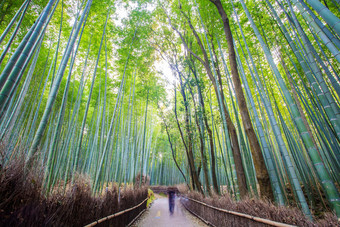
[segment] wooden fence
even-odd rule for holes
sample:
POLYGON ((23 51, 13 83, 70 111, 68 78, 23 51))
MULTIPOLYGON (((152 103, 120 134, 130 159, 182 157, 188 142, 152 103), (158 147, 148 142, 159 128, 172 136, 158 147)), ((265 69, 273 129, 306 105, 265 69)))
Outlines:
POLYGON ((246 214, 214 207, 210 205, 197 200, 185 197, 181 197, 180 201, 185 208, 191 213, 199 218, 207 224, 211 226, 241 226, 260 227, 267 226, 286 227, 290 227, 293 225, 290 225, 274 221, 253 216, 246 214))
POLYGON ((149 188, 155 193, 159 194, 160 193, 166 194, 170 191, 173 191, 178 194, 179 192, 178 188, 177 187, 165 186, 150 186, 149 188))
MULTIPOLYGON (((90 227, 98 225, 103 226, 114 226, 114 224, 112 223, 116 217, 120 217, 123 215, 129 215, 123 219, 125 219, 125 225, 129 225, 129 222, 131 225, 133 221, 146 209, 146 206, 148 198, 142 201, 142 202, 135 206, 116 213, 100 219, 89 224, 84 227, 90 227)), ((119 223, 122 224, 124 223, 119 223)))

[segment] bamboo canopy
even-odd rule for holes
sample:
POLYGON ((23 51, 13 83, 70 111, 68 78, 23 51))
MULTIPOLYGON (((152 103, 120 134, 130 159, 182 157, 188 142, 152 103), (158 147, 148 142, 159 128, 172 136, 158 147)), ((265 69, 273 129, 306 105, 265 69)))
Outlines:
POLYGON ((185 184, 191 191, 197 191, 205 196, 228 195, 237 201, 249 197, 265 198, 280 206, 296 206, 312 221, 328 211, 340 218, 340 76, 340 4, 338 0, 265 0, 255 1, 233 0, 229 1, 213 0, 166 1, 118 0, 44 0, 40 1, 22 0, 0 0, 0 133, 1 140, 0 170, 19 160, 24 161, 25 175, 37 170, 42 180, 42 193, 48 198, 59 188, 66 192, 81 175, 89 180, 93 196, 101 195, 110 185, 118 185, 119 190, 128 186, 185 184))

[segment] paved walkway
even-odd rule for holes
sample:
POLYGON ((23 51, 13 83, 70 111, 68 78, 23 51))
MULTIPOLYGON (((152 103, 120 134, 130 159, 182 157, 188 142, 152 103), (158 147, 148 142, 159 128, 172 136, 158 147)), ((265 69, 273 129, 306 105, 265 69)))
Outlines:
POLYGON ((180 203, 179 199, 176 197, 174 213, 171 216, 169 209, 168 198, 159 198, 154 201, 149 209, 135 222, 133 226, 144 227, 171 227, 169 226, 192 227, 198 226, 200 227, 207 226, 200 220, 189 213, 180 203))

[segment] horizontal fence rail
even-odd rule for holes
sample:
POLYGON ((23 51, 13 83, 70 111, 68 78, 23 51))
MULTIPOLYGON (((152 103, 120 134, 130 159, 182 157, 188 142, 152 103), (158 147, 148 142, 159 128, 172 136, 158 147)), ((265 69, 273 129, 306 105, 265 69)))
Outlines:
POLYGON ((233 211, 227 210, 221 208, 215 207, 197 200, 190 198, 185 197, 181 197, 181 202, 186 209, 208 224, 212 226, 266 226, 287 227, 291 227, 295 225, 293 225, 277 222, 270 220, 250 215, 233 211), (191 203, 192 202, 198 204, 198 206, 191 203))
POLYGON ((142 202, 135 206, 124 210, 111 215, 105 217, 91 223, 85 226, 86 227, 91 227, 104 222, 121 215, 133 210, 136 209, 144 204, 148 199, 149 198, 147 198, 142 201, 142 202))

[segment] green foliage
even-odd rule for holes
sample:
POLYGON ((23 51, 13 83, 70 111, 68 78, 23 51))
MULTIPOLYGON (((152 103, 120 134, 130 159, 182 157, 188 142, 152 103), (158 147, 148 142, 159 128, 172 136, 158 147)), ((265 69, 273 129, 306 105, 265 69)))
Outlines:
MULTIPOLYGON (((233 197, 238 198, 238 188, 232 150, 234 145, 230 142, 230 132, 224 129, 219 101, 206 70, 206 65, 221 73, 221 86, 229 114, 236 131, 250 195, 256 196, 256 176, 250 147, 235 94, 235 87, 231 79, 228 55, 229 51, 222 21, 217 9, 211 1, 203 0, 182 1, 120 0, 93 0, 75 57, 74 53, 79 37, 69 46, 74 22, 79 20, 87 1, 71 0, 60 0, 44 34, 35 68, 31 61, 11 96, 5 98, 7 102, 0 114, 0 124, 4 154, 1 153, 1 164, 6 165, 11 159, 26 157, 35 136, 39 136, 38 151, 34 157, 37 168, 41 168, 49 179, 47 188, 67 185, 69 180, 78 172, 87 174, 92 180, 97 193, 112 181, 120 183, 132 182, 136 175, 141 172, 148 175, 152 184, 172 184, 184 182, 179 166, 191 186, 192 174, 188 164, 187 147, 192 146, 195 170, 207 194, 213 178, 211 148, 208 128, 211 129, 216 165, 218 186, 226 186, 233 197), (56 96, 50 110, 44 114, 50 96, 54 91, 56 96), (39 135, 36 131, 44 115, 46 119, 45 128, 39 135), (34 74, 28 86, 24 85, 31 66, 34 74), (68 50, 70 59, 65 66, 60 65, 68 50), (195 29, 203 47, 197 41, 192 29, 195 29), (208 172, 207 176, 203 174, 204 158, 208 172), (91 97, 92 76, 97 66, 91 97), (61 83, 53 90, 57 77, 61 83), (70 63, 73 59, 74 65, 70 73, 70 63), (79 154, 74 153, 79 143, 79 154), (108 22, 105 17, 110 9, 108 22), (178 93, 175 103, 174 90, 178 93), (103 37, 102 49, 98 52, 103 37), (69 89, 64 93, 68 81, 69 89)), ((305 1, 310 10, 324 25, 319 28, 311 26, 301 8, 294 8, 295 20, 287 1, 244 1, 250 15, 246 14, 241 1, 221 1, 225 11, 228 16, 238 61, 238 68, 251 119, 267 163, 272 160, 272 177, 276 175, 275 190, 280 191, 280 203, 301 205, 301 198, 305 195, 309 208, 314 211, 315 197, 323 199, 321 191, 327 192, 327 199, 338 213, 338 193, 335 187, 330 191, 327 186, 323 189, 319 186, 325 179, 333 185, 340 183, 339 170, 340 141, 339 122, 339 63, 337 59, 339 37, 324 17, 312 5, 312 1, 305 1), (303 185, 303 191, 291 193, 291 185, 303 185), (294 178, 285 174, 286 169, 297 174, 294 178), (241 26, 236 21, 236 12, 241 26), (272 56, 273 61, 267 59, 272 56)), ((30 4, 12 44, 0 67, 1 73, 8 61, 49 1, 45 0, 34 0, 30 4)), ((24 0, 0 0, 0 34, 4 31, 24 0)), ((339 4, 335 1, 325 1, 328 8, 336 17, 340 17, 339 4)), ((17 20, 0 46, 2 52, 16 26, 17 20)), ((299 1, 291 1, 296 5, 299 1)))

